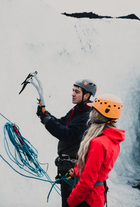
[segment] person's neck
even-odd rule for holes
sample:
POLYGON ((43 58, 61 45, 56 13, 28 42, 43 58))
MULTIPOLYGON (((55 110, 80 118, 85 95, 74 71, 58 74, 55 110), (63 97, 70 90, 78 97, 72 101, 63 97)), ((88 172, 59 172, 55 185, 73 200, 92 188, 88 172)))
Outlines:
POLYGON ((76 105, 80 106, 83 106, 87 104, 90 100, 86 100, 87 101, 79 103, 76 105))

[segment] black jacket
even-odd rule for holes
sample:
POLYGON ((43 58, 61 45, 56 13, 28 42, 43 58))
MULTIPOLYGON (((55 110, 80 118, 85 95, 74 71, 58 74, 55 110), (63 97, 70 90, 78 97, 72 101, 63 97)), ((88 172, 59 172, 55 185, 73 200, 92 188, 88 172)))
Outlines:
POLYGON ((91 108, 85 104, 80 106, 76 105, 74 108, 74 112, 73 116, 70 121, 67 127, 66 125, 67 121, 71 113, 72 109, 63 117, 59 119, 51 115, 51 118, 47 123, 45 127, 52 135, 58 139, 59 139, 58 148, 58 155, 61 156, 62 154, 66 154, 70 156, 72 158, 76 158, 80 143, 84 133, 87 129, 87 122, 89 118, 89 114, 91 110, 91 108))

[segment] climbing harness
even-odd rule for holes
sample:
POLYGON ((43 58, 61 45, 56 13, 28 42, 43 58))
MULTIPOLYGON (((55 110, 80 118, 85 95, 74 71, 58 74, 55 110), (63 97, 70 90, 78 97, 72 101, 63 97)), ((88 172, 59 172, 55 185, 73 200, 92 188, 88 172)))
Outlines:
MULTIPOLYGON (((67 169, 72 169, 78 161, 78 160, 73 158, 68 155, 64 154, 61 154, 63 155, 57 157, 55 160, 55 164, 57 167, 57 174, 55 178, 57 179, 61 178, 61 170, 65 171, 67 169), (63 169, 63 167, 64 165, 66 169, 63 169)), ((72 181, 73 182, 72 185, 74 185, 74 182, 72 181)))

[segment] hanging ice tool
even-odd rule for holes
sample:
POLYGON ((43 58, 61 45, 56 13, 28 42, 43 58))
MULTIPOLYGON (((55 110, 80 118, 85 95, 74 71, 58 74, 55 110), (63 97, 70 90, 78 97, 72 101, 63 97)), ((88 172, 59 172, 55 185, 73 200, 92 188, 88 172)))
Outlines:
POLYGON ((25 88, 27 85, 27 84, 31 83, 37 90, 39 95, 39 103, 42 107, 42 111, 44 114, 45 110, 45 104, 43 96, 43 90, 42 85, 40 81, 37 76, 38 72, 36 71, 32 73, 29 73, 29 74, 26 79, 25 79, 21 85, 23 85, 23 86, 20 92, 18 93, 21 94, 21 93, 25 88), (33 80, 33 78, 35 78, 38 84, 38 86, 33 80))
MULTIPOLYGON (((45 105, 43 95, 43 90, 42 85, 40 81, 37 76, 38 72, 36 71, 32 73, 29 73, 29 74, 26 79, 25 79, 21 85, 23 85, 23 86, 20 92, 19 93, 19 94, 24 90, 27 85, 27 84, 31 83, 37 90, 39 95, 39 103, 42 107, 42 112, 45 112, 45 105), (33 78, 35 78, 38 84, 38 85, 34 82, 33 78)), ((60 179, 56 179, 55 181, 51 181, 50 178, 49 178, 47 182, 49 182, 53 185, 52 186, 48 194, 47 199, 47 203, 51 192, 54 186, 55 189, 58 193, 59 194, 58 190, 55 188, 57 188, 59 187, 55 185, 58 184, 63 180, 68 184, 72 186, 74 185, 74 180, 70 178, 72 177, 66 175, 66 176, 61 177, 60 179)), ((27 155, 29 159, 27 160, 31 161, 31 159, 27 153, 27 155)), ((44 174, 48 176, 46 172, 43 171, 43 175, 44 174)), ((19 140, 21 145, 25 143, 20 142, 22 141, 20 140, 19 140)), ((40 168, 38 169, 41 170, 42 173, 42 168, 40 168)), ((35 166, 36 168, 36 163, 34 164, 35 166)), ((17 133, 16 129, 15 132, 17 133)), ((44 181, 46 181, 45 179, 44 181)))

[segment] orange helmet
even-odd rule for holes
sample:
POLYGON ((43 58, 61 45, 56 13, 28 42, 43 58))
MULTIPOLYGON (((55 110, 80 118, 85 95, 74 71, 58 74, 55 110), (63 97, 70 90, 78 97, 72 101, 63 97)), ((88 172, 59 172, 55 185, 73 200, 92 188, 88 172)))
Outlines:
POLYGON ((114 95, 110 94, 103 94, 99 96, 98 96, 93 103, 93 107, 99 111, 102 115, 108 118, 111 118, 116 119, 120 118, 122 113, 123 103, 121 99, 114 95))

